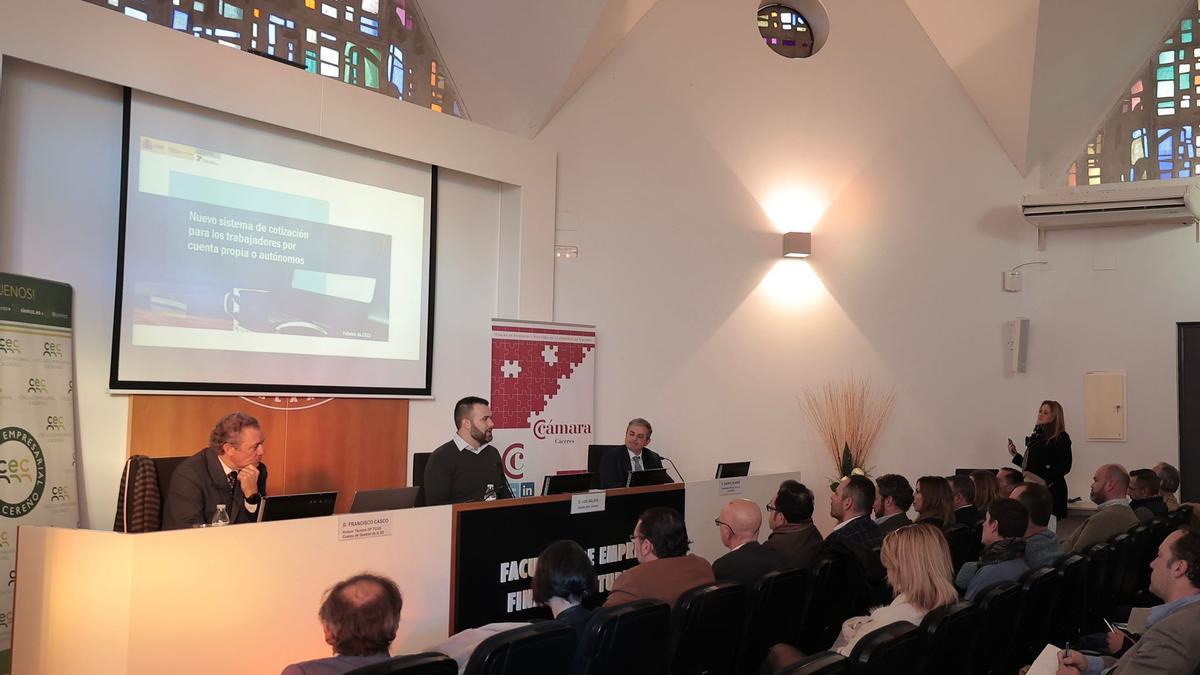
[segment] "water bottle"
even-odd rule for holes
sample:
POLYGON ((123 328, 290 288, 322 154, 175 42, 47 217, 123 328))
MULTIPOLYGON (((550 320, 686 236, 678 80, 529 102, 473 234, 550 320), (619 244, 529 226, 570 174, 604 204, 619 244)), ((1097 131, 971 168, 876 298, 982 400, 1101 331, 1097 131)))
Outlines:
POLYGON ((483 497, 483 501, 495 501, 497 498, 497 494, 495 489, 494 484, 487 484, 483 497))
POLYGON ((230 524, 230 519, 225 504, 218 504, 216 512, 215 512, 211 522, 211 526, 222 526, 230 524))

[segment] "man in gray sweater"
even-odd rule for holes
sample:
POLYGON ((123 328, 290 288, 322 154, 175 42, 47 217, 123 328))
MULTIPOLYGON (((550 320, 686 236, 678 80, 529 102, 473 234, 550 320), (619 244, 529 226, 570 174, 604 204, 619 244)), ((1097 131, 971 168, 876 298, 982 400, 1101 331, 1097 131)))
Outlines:
POLYGON ((1127 495, 1129 476, 1123 466, 1115 464, 1107 464, 1096 470, 1090 492, 1090 499, 1099 506, 1097 512, 1088 518, 1071 536, 1063 546, 1067 553, 1079 553, 1096 543, 1104 542, 1114 535, 1126 532, 1140 522, 1129 505, 1127 495))
POLYGON ((1013 489, 1011 496, 1023 505, 1028 512, 1029 517, 1024 536, 1026 541, 1025 560, 1031 570, 1046 566, 1051 566, 1065 553, 1054 532, 1047 528, 1053 505, 1052 497, 1046 487, 1036 483, 1026 482, 1020 484, 1013 489))

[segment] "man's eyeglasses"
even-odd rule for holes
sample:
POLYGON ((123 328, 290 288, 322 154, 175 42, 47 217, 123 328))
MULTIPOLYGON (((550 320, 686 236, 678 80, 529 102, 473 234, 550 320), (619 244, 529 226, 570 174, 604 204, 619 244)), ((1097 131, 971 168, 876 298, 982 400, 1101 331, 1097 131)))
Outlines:
POLYGON ((719 518, 715 518, 714 520, 714 524, 718 526, 722 526, 729 527, 732 532, 732 528, 730 525, 719 520, 719 518))
POLYGON ((628 536, 628 540, 633 543, 634 543, 645 538, 636 533, 633 533, 628 536))
POLYGON ((768 513, 777 511, 777 508, 772 504, 768 502, 765 506, 766 510, 768 513))

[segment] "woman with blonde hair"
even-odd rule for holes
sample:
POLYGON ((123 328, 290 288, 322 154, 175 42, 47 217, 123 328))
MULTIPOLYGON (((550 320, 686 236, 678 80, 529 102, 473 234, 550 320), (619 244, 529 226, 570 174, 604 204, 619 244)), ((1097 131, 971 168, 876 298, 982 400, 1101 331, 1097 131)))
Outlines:
MULTIPOLYGON (((891 603, 874 609, 869 615, 850 618, 844 622, 840 634, 830 649, 848 658, 858 641, 872 631, 898 621, 906 621, 918 626, 928 612, 958 602, 959 596, 953 582, 952 565, 948 545, 940 530, 929 524, 916 523, 902 527, 885 535, 881 550, 881 561, 886 571, 888 582, 895 594, 891 603)), ((777 644, 770 651, 762 673, 773 673, 803 658, 803 654, 789 644, 777 644)))
POLYGON ((1067 516, 1067 491, 1065 478, 1072 466, 1071 440, 1065 429, 1064 409, 1057 401, 1044 400, 1039 407, 1033 432, 1024 439, 1025 453, 1019 453, 1012 439, 1008 439, 1008 451, 1012 458, 1012 463, 1020 467, 1026 474, 1025 480, 1030 480, 1029 474, 1033 474, 1044 481, 1051 494, 1053 505, 1052 514, 1061 520, 1067 516))
POLYGON ((1002 497, 1001 490, 997 476, 990 470, 980 469, 971 472, 970 477, 976 486, 974 505, 978 510, 982 515, 992 502, 1002 497))
POLYGON ((938 528, 945 528, 955 524, 953 512, 953 492, 947 480, 940 476, 923 476, 917 480, 914 496, 913 508, 918 514, 917 522, 933 525, 938 528))

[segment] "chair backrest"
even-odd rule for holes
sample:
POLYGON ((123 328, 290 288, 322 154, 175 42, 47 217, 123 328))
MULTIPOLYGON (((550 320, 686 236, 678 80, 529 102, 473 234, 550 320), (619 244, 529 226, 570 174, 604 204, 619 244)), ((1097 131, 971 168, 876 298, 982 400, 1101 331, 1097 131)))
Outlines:
POLYGON ((473 652, 464 671, 465 675, 561 675, 570 671, 575 648, 575 630, 565 624, 555 621, 543 621, 500 633, 483 640, 473 652))
POLYGON ((756 672, 770 647, 775 644, 793 642, 799 630, 800 609, 804 601, 810 576, 806 569, 772 571, 761 578, 749 598, 749 609, 742 642, 741 672, 756 672))
POLYGON ((797 662, 778 671, 775 675, 850 675, 850 661, 835 652, 823 651, 806 657, 797 662))
POLYGON ((953 569, 957 573, 958 569, 966 562, 970 561, 975 548, 971 539, 972 531, 970 527, 962 525, 953 525, 943 530, 950 552, 953 569))
POLYGON ((577 647, 572 672, 576 675, 660 675, 663 670, 670 631, 671 609, 666 603, 652 599, 641 599, 612 607, 602 608, 594 613, 585 629, 582 640, 577 647))
POLYGON ((411 480, 412 486, 420 488, 415 504, 418 507, 427 505, 424 487, 424 478, 426 466, 432 453, 412 453, 413 465, 411 480))
POLYGON ((162 457, 154 458, 153 461, 155 466, 160 494, 164 501, 169 493, 170 483, 174 472, 183 461, 189 457, 185 456, 173 456, 171 457, 162 457))
POLYGON ((1054 621, 1054 612, 1058 602, 1062 579, 1057 570, 1051 567, 1042 567, 1025 573, 1020 580, 1021 596, 1021 606, 1013 652, 1013 662, 1020 661, 1018 665, 1030 663, 1042 649, 1046 643, 1054 621), (1036 649, 1036 653, 1029 657, 1029 652, 1036 649))
POLYGON ((1055 568, 1062 578, 1058 601, 1054 615, 1052 636, 1061 642, 1075 641, 1082 632, 1087 618, 1088 598, 1088 585, 1090 561, 1082 555, 1071 554, 1058 559, 1055 568))
POLYGON ((982 620, 982 615, 977 607, 971 602, 964 601, 939 608, 927 614, 920 627, 923 641, 921 660, 917 672, 926 675, 935 675, 955 672, 961 665, 971 660, 972 641, 982 620))
POLYGON ((917 664, 921 648, 921 634, 917 626, 905 621, 899 621, 884 626, 864 635, 855 645, 849 658, 852 675, 911 675, 916 672, 917 664))
POLYGON ((1114 566, 1108 578, 1109 595, 1119 604, 1130 600, 1137 586, 1139 578, 1141 551, 1145 536, 1145 526, 1139 525, 1125 533, 1116 535, 1108 540, 1114 546, 1114 566))
POLYGON ((1111 602, 1111 595, 1108 591, 1108 579, 1113 567, 1113 548, 1108 542, 1101 542, 1084 549, 1083 556, 1088 560, 1087 591, 1088 600, 1086 614, 1088 618, 1099 617, 1111 602))
POLYGON ((741 632, 745 618, 747 590, 741 585, 733 582, 723 581, 694 588, 681 595, 673 612, 673 633, 670 654, 670 672, 675 675, 734 673, 739 652, 741 632))
POLYGON ((591 475, 591 484, 592 488, 597 488, 601 487, 599 481, 600 480, 599 471, 603 455, 613 446, 607 445, 590 444, 588 447, 587 460, 587 470, 591 475))
POLYGON ((1001 582, 984 589, 976 599, 976 603, 982 616, 972 647, 975 657, 970 660, 971 672, 978 675, 1001 670, 1009 657, 1020 609, 1021 597, 1021 588, 1012 582, 1001 582))
POLYGON ((842 622, 849 617, 846 594, 843 590, 846 584, 847 562, 844 557, 821 556, 811 569, 809 588, 799 622, 798 646, 804 653, 813 653, 827 649, 832 643, 840 629, 842 622))
POLYGON ((361 667, 347 672, 345 675, 457 675, 458 667, 456 662, 448 656, 435 652, 427 652, 418 654, 398 656, 384 662, 361 667))

